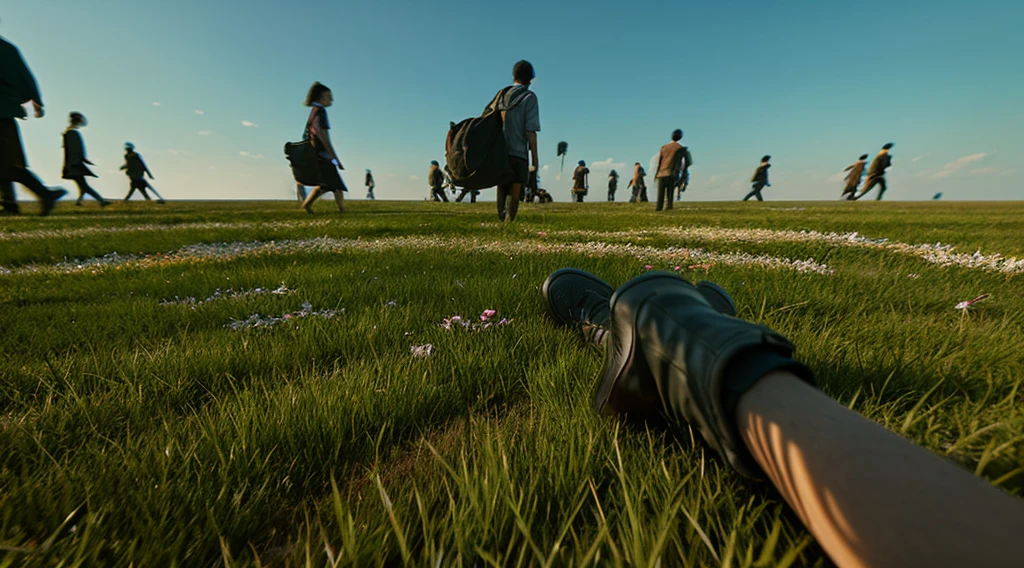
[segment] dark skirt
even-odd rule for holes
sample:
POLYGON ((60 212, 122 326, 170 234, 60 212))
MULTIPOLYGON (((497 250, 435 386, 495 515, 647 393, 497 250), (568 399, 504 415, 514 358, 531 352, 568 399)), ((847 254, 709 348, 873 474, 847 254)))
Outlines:
POLYGON ((14 119, 0 119, 0 176, 5 177, 9 176, 4 175, 9 168, 13 169, 26 167, 26 160, 18 127, 14 119))
POLYGON ((62 173, 62 178, 70 180, 82 177, 98 177, 84 164, 74 164, 76 165, 64 166, 62 173))
POLYGON ((339 190, 348 192, 348 190, 341 178, 338 168, 330 160, 318 159, 318 164, 320 172, 321 183, 319 187, 325 191, 335 191, 339 190))

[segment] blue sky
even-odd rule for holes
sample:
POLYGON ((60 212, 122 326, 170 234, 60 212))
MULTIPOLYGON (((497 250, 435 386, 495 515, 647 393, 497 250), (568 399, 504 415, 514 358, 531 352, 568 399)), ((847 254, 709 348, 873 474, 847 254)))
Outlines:
POLYGON ((543 184, 559 201, 568 199, 569 175, 557 180, 556 142, 569 142, 567 166, 581 159, 593 164, 592 189, 602 188, 609 167, 628 171, 636 160, 646 164, 675 128, 683 128, 694 156, 689 200, 739 200, 761 155, 773 155, 771 199, 837 199, 842 185, 835 175, 862 153, 874 155, 884 142, 896 142, 887 199, 927 199, 940 190, 947 199, 1021 199, 1024 111, 1019 101, 1024 88, 1020 59, 1024 51, 1024 3, 1018 0, 961 2, 941 0, 833 2, 809 1, 546 2, 488 3, 465 0, 429 2, 378 0, 371 2, 252 0, 5 0, 0 12, 0 34, 19 47, 40 84, 48 116, 21 123, 30 165, 49 184, 58 184, 61 161, 60 135, 70 110, 83 111, 91 123, 82 133, 99 176, 96 188, 111 198, 127 192, 127 181, 117 170, 124 140, 133 140, 155 174, 157 187, 167 199, 288 199, 294 191, 281 146, 300 137, 307 112, 300 102, 315 79, 331 87, 337 100, 331 111, 332 137, 345 165, 352 198, 360 198, 364 168, 374 169, 379 199, 423 199, 429 160, 442 160, 448 123, 476 114, 510 78, 512 63, 524 57, 536 65, 542 128, 539 138, 543 184))

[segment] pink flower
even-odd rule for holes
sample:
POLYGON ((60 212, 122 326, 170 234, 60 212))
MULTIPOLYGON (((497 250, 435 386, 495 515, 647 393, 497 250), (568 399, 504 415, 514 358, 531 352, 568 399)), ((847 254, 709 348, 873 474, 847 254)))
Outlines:
POLYGON ((648 264, 644 266, 645 270, 649 271, 653 269, 653 266, 649 264, 648 264))
POLYGON ((539 231, 538 233, 537 231, 537 235, 541 237, 546 237, 547 235, 547 233, 543 231, 539 231))
POLYGON ((490 309, 486 309, 480 316, 480 320, 482 321, 486 321, 490 318, 496 315, 496 310, 490 309))
POLYGON ((679 265, 677 265, 673 267, 674 271, 679 271, 683 268, 679 265))

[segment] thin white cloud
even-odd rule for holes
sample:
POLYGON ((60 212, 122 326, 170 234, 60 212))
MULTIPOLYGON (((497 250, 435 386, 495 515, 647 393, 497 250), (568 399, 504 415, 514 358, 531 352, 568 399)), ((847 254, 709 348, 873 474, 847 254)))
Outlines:
POLYGON ((1004 176, 1013 173, 1013 170, 1005 168, 989 167, 979 168, 970 170, 970 173, 974 175, 1002 175, 1004 176))
POLYGON ((926 177, 932 174, 932 171, 928 170, 927 170, 919 172, 915 176, 915 177, 922 178, 926 177))
POLYGON ((198 134, 200 136, 210 136, 214 133, 213 132, 212 130, 202 130, 204 131, 199 131, 198 134))
POLYGON ((590 168, 599 170, 604 169, 613 169, 618 168, 620 169, 625 167, 625 163, 621 162, 615 162, 613 158, 610 157, 605 160, 597 161, 590 164, 590 168))
POLYGON ((193 112, 197 115, 205 115, 205 112, 206 111, 197 109, 193 112))
POLYGON ((410 175, 409 178, 410 180, 417 181, 421 179, 419 176, 415 175, 410 175))
POLYGON ((244 120, 240 123, 245 127, 250 128, 259 128, 259 125, 250 121, 246 120, 244 120))
POLYGON ((155 107, 160 107, 163 105, 159 102, 154 101, 153 103, 152 101, 152 106, 155 107))
POLYGON ((841 171, 834 174, 828 177, 825 181, 829 183, 836 183, 840 182, 844 180, 847 174, 845 171, 841 171))
POLYGON ((944 165, 943 169, 935 173, 933 177, 936 178, 944 178, 949 176, 962 169, 972 163, 977 162, 985 158, 988 154, 983 152, 965 156, 964 156, 944 165))
POLYGON ((257 154, 251 153, 247 151, 240 151, 239 154, 242 157, 246 157, 254 159, 263 159, 265 156, 262 154, 257 154))
POLYGON ((542 171, 548 171, 550 167, 550 166, 546 164, 542 166, 542 171))
POLYGON ((930 154, 925 154, 920 156, 914 157, 911 161, 915 163, 929 157, 930 154))

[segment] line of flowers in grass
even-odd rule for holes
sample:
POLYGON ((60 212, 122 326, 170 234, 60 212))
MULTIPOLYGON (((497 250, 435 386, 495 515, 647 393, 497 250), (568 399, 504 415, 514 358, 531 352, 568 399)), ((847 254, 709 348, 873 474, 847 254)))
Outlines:
POLYGON ((956 252, 954 245, 939 243, 905 243, 884 238, 869 238, 854 232, 841 233, 804 230, 741 229, 716 227, 691 227, 654 230, 608 232, 575 230, 554 232, 551 236, 591 239, 632 239, 648 237, 667 237, 718 242, 759 243, 781 242, 800 243, 822 243, 837 246, 860 247, 891 251, 916 257, 930 263, 945 267, 957 266, 972 269, 977 269, 1008 274, 1024 273, 1024 259, 1005 257, 998 253, 984 254, 977 250, 974 254, 956 252))
POLYGON ((423 250, 436 249, 469 252, 512 254, 577 254, 594 257, 607 256, 635 257, 639 260, 753 266, 771 269, 784 269, 821 274, 832 274, 831 268, 812 259, 800 260, 739 252, 719 253, 697 248, 668 247, 662 248, 624 244, 594 242, 578 243, 558 243, 527 241, 482 241, 475 239, 410 236, 369 240, 338 239, 327 237, 299 240, 203 243, 188 245, 167 253, 121 255, 115 252, 89 259, 64 261, 50 265, 30 265, 13 269, 0 268, 0 274, 66 274, 97 271, 115 268, 145 268, 204 261, 226 261, 248 256, 330 253, 352 250, 374 252, 400 249, 423 250))
POLYGON ((324 227, 338 222, 326 219, 318 220, 250 222, 205 222, 174 224, 165 224, 153 223, 141 225, 119 226, 96 226, 68 229, 33 230, 20 232, 0 231, 0 241, 40 239, 62 239, 75 238, 97 234, 111 234, 131 232, 196 231, 207 230, 237 230, 258 228, 274 230, 324 227))
POLYGON ((235 330, 265 328, 272 327, 283 323, 292 322, 302 318, 315 317, 330 319, 338 316, 344 313, 344 308, 337 310, 313 310, 311 303, 303 303, 300 310, 277 316, 254 314, 243 320, 231 319, 224 327, 235 330))
POLYGON ((286 295, 292 292, 283 282, 279 287, 275 289, 258 287, 253 289, 248 290, 242 289, 238 290, 230 289, 224 290, 216 289, 213 294, 204 298, 188 297, 183 298, 176 296, 172 299, 163 300, 159 303, 166 306, 179 305, 194 307, 217 301, 269 294, 276 295, 286 295))

